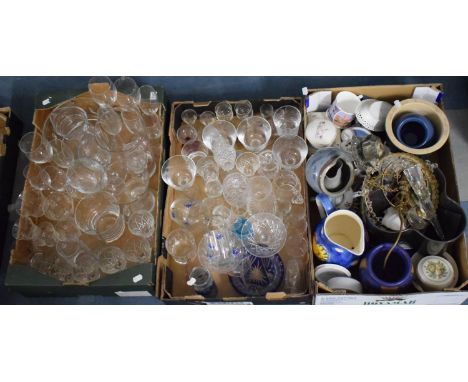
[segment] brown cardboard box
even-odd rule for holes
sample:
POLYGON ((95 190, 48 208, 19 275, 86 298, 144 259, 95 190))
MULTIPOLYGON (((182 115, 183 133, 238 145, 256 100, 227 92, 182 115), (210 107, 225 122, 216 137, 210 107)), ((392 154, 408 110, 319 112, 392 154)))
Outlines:
MULTIPOLYGON (((162 255, 158 260, 157 275, 157 296, 166 303, 183 304, 191 303, 200 304, 216 303, 275 304, 286 304, 297 303, 310 304, 312 300, 312 286, 309 274, 310 268, 310 253, 309 249, 304 264, 304 276, 303 280, 304 292, 292 295, 288 295, 280 289, 276 292, 268 293, 263 297, 248 297, 239 295, 230 284, 228 276, 214 273, 213 277, 218 289, 218 294, 216 298, 206 298, 195 293, 192 288, 186 285, 187 277, 193 264, 188 267, 175 263, 163 248, 162 255)), ((213 111, 217 102, 196 102, 189 101, 185 102, 172 102, 169 129, 169 137, 170 145, 169 152, 170 156, 180 154, 181 145, 176 138, 176 129, 181 125, 181 114, 183 110, 191 108, 196 110, 198 114, 206 110, 213 111)), ((178 227, 169 217, 169 208, 173 200, 179 195, 178 191, 168 187, 164 210, 163 227, 163 240, 169 232, 178 227)), ((271 103, 275 109, 281 106, 289 104, 298 107, 301 111, 302 105, 300 98, 283 98, 271 100, 252 101, 254 114, 258 115, 261 103, 271 103)), ((303 183, 302 191, 307 205, 307 190, 304 173, 304 165, 296 171, 300 177, 303 183)), ((198 176, 194 187, 199 187, 203 184, 198 176)), ((200 133, 203 125, 197 120, 197 128, 200 133)), ((236 149, 243 150, 242 145, 238 141, 236 149)), ((238 121, 236 117, 232 122, 236 125, 238 121)), ((196 238, 197 244, 200 238, 200 233, 196 238)), ((304 131, 301 126, 300 135, 304 131)), ((274 140, 270 139, 270 147, 274 140)), ((237 101, 229 101, 233 104, 237 101)), ((310 231, 306 235, 310 237, 310 231)), ((280 253, 283 259, 284 254, 280 253)))
MULTIPOLYGON (((156 203, 154 211, 154 215, 156 226, 155 232, 150 239, 153 253, 151 262, 142 264, 129 264, 127 269, 112 275, 102 275, 100 279, 87 285, 70 284, 66 285, 55 279, 41 274, 29 266, 29 260, 32 255, 29 242, 17 241, 14 249, 11 250, 11 255, 5 283, 10 288, 28 295, 69 295, 94 294, 127 296, 125 295, 140 296, 154 295, 155 285, 155 271, 156 259, 160 252, 160 246, 163 196, 161 191, 160 168, 166 154, 164 143, 165 136, 166 116, 164 105, 159 112, 163 127, 162 137, 159 141, 159 149, 156 159, 156 172, 150 180, 150 188, 155 191, 156 203)), ((64 103, 73 103, 83 108, 96 107, 88 92, 84 92, 71 99, 63 100, 60 94, 45 98, 47 100, 53 99, 58 101, 53 105, 47 103, 48 108, 40 107, 36 109, 33 118, 33 124, 35 128, 34 145, 36 144, 43 127, 48 117, 55 107, 64 103)), ((97 238, 89 235, 82 235, 81 239, 83 239, 91 249, 97 238)), ((122 245, 130 234, 126 228, 123 236, 112 245, 122 245)), ((22 198, 27 199, 30 188, 29 182, 25 182, 22 198)), ((158 88, 158 95, 163 106, 164 104, 164 92, 162 88, 158 88)), ((37 224, 44 217, 35 219, 37 224)), ((55 247, 49 249, 55 252, 55 247)))
POLYGON ((8 120, 11 114, 11 111, 9 107, 3 107, 1 108, 0 109, 0 157, 4 157, 6 153, 6 148, 7 150, 6 144, 3 137, 11 135, 10 134, 10 129, 8 126, 8 120))
MULTIPOLYGON (((429 292, 398 295, 360 295, 340 293, 331 290, 322 283, 315 282, 315 304, 378 304, 399 303, 403 304, 412 303, 430 304, 435 303, 445 304, 462 302, 468 298, 468 257, 465 235, 462 235, 447 251, 453 256, 457 263, 459 271, 459 281, 455 289, 442 292, 429 292)), ((338 92, 346 90, 356 94, 387 101, 393 104, 394 100, 403 100, 411 97, 415 88, 419 86, 428 86, 438 90, 443 90, 442 84, 414 84, 410 85, 367 86, 323 89, 307 89, 307 96, 318 91, 332 91, 332 101, 338 92)), ((447 195, 459 203, 459 195, 451 147, 449 138, 448 142, 438 151, 427 158, 432 161, 438 163, 440 168, 445 175, 447 183, 447 195)), ((320 219, 318 211, 313 199, 315 195, 311 195, 311 201, 309 207, 309 212, 311 227, 316 226, 320 219)), ((306 127, 308 122, 306 108, 304 109, 306 127)), ((313 265, 311 275, 314 279, 313 265)), ((314 260, 312 255, 312 265, 314 260)))

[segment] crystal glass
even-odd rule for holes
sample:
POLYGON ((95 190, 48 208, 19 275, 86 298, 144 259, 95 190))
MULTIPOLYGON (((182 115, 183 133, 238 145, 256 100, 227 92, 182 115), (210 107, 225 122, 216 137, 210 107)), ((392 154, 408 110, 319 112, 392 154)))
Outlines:
POLYGON ((67 219, 62 221, 55 222, 55 230, 58 236, 58 240, 66 241, 69 240, 74 240, 78 239, 81 235, 81 231, 77 226, 74 220, 74 216, 72 216, 67 219))
POLYGON ((35 244, 39 246, 51 247, 55 247, 58 237, 57 233, 55 230, 54 226, 51 222, 43 220, 38 223, 38 226, 41 231, 41 235, 35 240, 36 242, 35 244))
POLYGON ((76 255, 73 261, 74 268, 74 272, 73 277, 74 281, 80 284, 87 284, 91 282, 95 281, 100 278, 100 272, 98 259, 88 251, 82 251, 76 255))
POLYGON ((209 219, 210 228, 214 230, 230 229, 230 228, 234 222, 235 215, 232 210, 221 204, 216 206, 212 209, 210 218, 209 219))
POLYGON ((189 280, 187 281, 187 285, 192 286, 197 294, 205 295, 209 294, 211 290, 215 287, 211 274, 208 269, 201 267, 194 267, 191 271, 189 275, 189 280))
POLYGON ((78 239, 73 239, 71 240, 61 240, 57 241, 56 246, 56 250, 58 255, 71 262, 73 262, 75 257, 80 253, 84 251, 88 250, 86 244, 82 241, 78 239))
POLYGON ((260 162, 259 174, 263 175, 271 179, 276 175, 280 168, 278 163, 274 157, 272 150, 264 150, 258 154, 260 162))
POLYGON ((123 235, 125 228, 125 219, 121 209, 114 208, 113 210, 108 209, 105 213, 95 219, 95 228, 97 236, 105 243, 109 243, 113 242, 117 240, 123 235))
POLYGON ((231 171, 235 166, 236 156, 236 151, 233 146, 227 144, 222 140, 214 142, 212 152, 213 150, 213 156, 215 161, 223 171, 227 172, 231 171))
POLYGON ((98 111, 97 120, 97 126, 102 129, 107 133, 111 135, 116 135, 120 133, 123 127, 123 122, 121 116, 111 107, 102 106, 98 111))
MULTIPOLYGON (((98 145, 94 136, 89 133, 85 133, 82 137, 79 144, 77 149, 76 154, 77 159, 85 158, 87 159, 91 159, 99 163, 105 167, 109 165, 111 161, 111 152, 104 149, 98 145)), ((70 167, 74 164, 72 163, 69 167, 70 167)))
POLYGON ((165 241, 165 246, 168 254, 173 258, 175 262, 185 265, 194 259, 197 256, 195 238, 191 232, 185 229, 180 228, 174 230, 169 233, 165 241))
POLYGON ((158 94, 154 87, 150 85, 144 85, 139 88, 140 92, 140 98, 141 98, 139 106, 141 111, 146 115, 155 115, 158 111, 160 106, 160 102, 158 100, 158 94))
POLYGON ((183 123, 177 130, 176 136, 178 141, 182 144, 188 144, 193 142, 197 140, 198 136, 198 133, 194 126, 189 124, 183 123))
POLYGON ((19 148, 26 156, 30 161, 37 164, 41 164, 49 162, 53 156, 53 149, 49 142, 39 134, 37 134, 36 143, 33 148, 34 135, 36 134, 34 132, 30 132, 23 135, 19 142, 19 148))
POLYGON ((297 169, 302 164, 306 157, 308 152, 308 148, 307 144, 304 139, 298 136, 287 135, 285 136, 280 136, 274 143, 272 149, 273 155, 275 159, 280 165, 283 169, 293 170, 297 169))
POLYGON ((274 112, 274 108, 273 107, 271 104, 262 104, 260 107, 260 114, 264 119, 268 120, 273 117, 274 112))
POLYGON ((44 252, 40 250, 36 250, 33 254, 30 260, 30 267, 45 275, 50 275, 54 263, 55 257, 48 253, 44 252))
POLYGON ((188 157, 196 162, 201 158, 206 158, 204 157, 208 156, 209 152, 208 148, 204 145, 204 143, 199 140, 195 140, 195 141, 188 143, 184 144, 181 150, 181 154, 188 157))
POLYGON ((160 138, 162 134, 163 130, 161 119, 158 115, 154 114, 155 115, 151 115, 143 114, 142 117, 144 125, 144 129, 146 132, 147 137, 151 140, 155 140, 160 138))
POLYGON ((144 193, 148 190, 149 184, 149 175, 147 171, 137 174, 128 172, 122 186, 112 193, 116 199, 119 204, 129 204, 141 198, 144 193))
POLYGON ((144 210, 140 210, 138 211, 132 212, 128 218, 128 227, 130 231, 133 235, 145 238, 149 238, 154 234, 155 228, 155 221, 152 213, 148 211, 144 210))
POLYGON ((301 182, 299 178, 293 171, 287 170, 279 170, 273 179, 273 185, 275 190, 280 189, 284 186, 290 186, 293 190, 293 197, 291 201, 294 204, 303 204, 304 200, 301 193, 302 187, 301 182))
POLYGON ((271 181, 265 176, 256 176, 248 178, 247 197, 247 212, 252 215, 257 213, 264 212, 275 213, 276 211, 275 197, 274 197, 272 185, 271 181))
POLYGON ((251 102, 247 100, 241 100, 243 101, 236 102, 234 107, 236 115, 240 120, 242 120, 253 115, 253 110, 251 102))
POLYGON ((73 198, 66 193, 63 192, 51 191, 45 199, 44 206, 44 212, 46 217, 51 220, 56 221, 62 221, 70 218, 73 214, 74 209, 73 198))
POLYGON ((48 177, 50 180, 50 187, 52 190, 59 191, 65 191, 65 190, 67 183, 67 174, 66 170, 53 165, 49 165, 44 168, 44 172, 46 172, 48 177))
POLYGON ((74 268, 72 264, 61 257, 56 257, 53 263, 50 273, 51 276, 65 283, 72 283, 74 276, 74 268))
POLYGON ((116 221, 121 214, 120 207, 117 203, 116 199, 110 193, 104 192, 100 192, 81 199, 77 204, 75 210, 75 221, 80 230, 84 233, 90 235, 97 235, 97 227, 100 223, 101 233, 105 232, 105 228, 109 222, 116 221))
POLYGON ((284 224, 280 218, 270 213, 259 213, 250 217, 244 225, 242 229, 241 240, 244 247, 248 253, 258 257, 270 257, 280 252, 285 243, 286 239, 288 233, 284 224))
POLYGON ((187 190, 192 187, 195 180, 196 174, 196 166, 193 160, 186 156, 180 155, 175 155, 166 160, 162 166, 161 171, 161 175, 163 180, 168 186, 172 187, 177 190, 182 191, 187 190))
POLYGON ((47 171, 45 171, 44 167, 33 164, 35 163, 31 163, 23 169, 23 175, 28 182, 35 190, 40 191, 49 189, 51 185, 51 179, 47 171))
POLYGON ((224 178, 223 185, 223 196, 226 202, 232 207, 236 209, 245 209, 247 201, 247 192, 248 186, 247 177, 238 172, 234 172, 229 174, 224 178))
POLYGON ((219 179, 219 168, 217 164, 212 157, 201 158, 197 163, 197 173, 201 176, 204 181, 205 188, 205 192, 208 197, 218 197, 222 195, 222 185, 219 179))
POLYGON ((129 216, 133 212, 140 210, 145 210, 151 212, 154 210, 156 203, 156 198, 154 193, 152 190, 148 189, 140 198, 133 202, 123 207, 124 215, 129 216))
POLYGON ((41 229, 33 221, 30 217, 20 216, 19 220, 13 224, 12 231, 12 236, 17 240, 21 240, 36 241, 41 235, 41 229))
POLYGON ((227 121, 221 120, 223 121, 216 121, 211 124, 206 126, 202 132, 202 138, 203 142, 209 149, 213 151, 215 142, 216 143, 224 142, 227 145, 234 146, 237 139, 237 131, 234 125, 227 121))
POLYGON ((119 106, 125 109, 134 106, 139 105, 141 98, 140 90, 137 84, 133 78, 123 76, 115 81, 115 87, 117 91, 117 97, 116 101, 119 106))
POLYGON ((213 230, 204 234, 198 246, 198 257, 202 265, 212 271, 222 273, 229 273, 234 271, 238 266, 240 259, 239 257, 242 252, 240 245, 236 240, 232 233, 228 230, 213 230))
POLYGON ((120 115, 123 122, 127 129, 131 132, 138 135, 145 135, 145 124, 139 109, 135 106, 130 106, 125 109, 121 111, 120 115))
POLYGON ((56 135, 66 140, 72 140, 79 139, 83 133, 87 131, 89 127, 89 124, 86 111, 79 107, 75 106, 65 106, 67 107, 56 108, 50 115, 50 121, 56 135))
POLYGON ((260 161, 259 156, 254 153, 250 152, 246 152, 239 155, 236 160, 236 169, 242 174, 248 177, 253 176, 259 170, 260 166, 260 161))
POLYGON ((65 141, 61 139, 55 138, 51 140, 50 139, 49 143, 52 148, 53 155, 52 160, 56 165, 62 168, 66 168, 70 167, 73 162, 75 158, 75 153, 72 145, 69 141, 65 141))
POLYGON ((279 108, 274 112, 273 117, 273 122, 277 130, 278 135, 282 136, 287 135, 297 135, 301 121, 302 117, 300 111, 294 106, 287 105, 279 108))
POLYGON ((217 119, 221 121, 221 120, 228 121, 232 120, 234 115, 232 107, 230 103, 226 101, 222 101, 215 106, 215 112, 217 119))
POLYGON ((192 226, 199 223, 203 222, 204 218, 203 206, 200 202, 183 197, 179 197, 174 200, 171 204, 170 209, 170 216, 172 220, 181 226, 192 226))
POLYGON ((195 124, 198 117, 197 113, 195 110, 191 109, 186 109, 181 113, 181 117, 182 121, 188 125, 192 126, 195 124))
POLYGON ((238 138, 244 147, 249 151, 255 152, 259 152, 265 149, 271 136, 271 127, 268 121, 261 117, 255 116, 250 116, 252 117, 247 117, 240 122, 237 129, 238 138))
POLYGON ((79 192, 86 194, 90 194, 98 192, 104 189, 107 184, 107 174, 105 168, 98 162, 92 159, 84 158, 73 161, 72 166, 68 169, 67 174, 68 184, 79 192))
POLYGON ((102 272, 106 274, 113 274, 121 271, 126 268, 127 262, 124 252, 120 248, 113 246, 106 246, 97 251, 97 255, 98 259, 99 267, 102 272))
POLYGON ((123 248, 127 261, 135 263, 147 263, 151 261, 151 245, 148 239, 136 236, 133 236, 125 242, 123 248))
POLYGON ((204 126, 206 126, 213 123, 216 119, 216 116, 214 112, 210 111, 205 111, 201 113, 199 117, 200 121, 203 125, 204 126))
POLYGON ((37 191, 33 189, 25 190, 25 191, 21 201, 21 216, 27 216, 35 218, 40 217, 44 215, 45 199, 41 191, 37 191))
POLYGON ((111 105, 115 102, 117 94, 115 87, 113 83, 109 77, 103 76, 95 76, 90 79, 88 83, 88 89, 94 101, 100 106, 104 106, 111 105))

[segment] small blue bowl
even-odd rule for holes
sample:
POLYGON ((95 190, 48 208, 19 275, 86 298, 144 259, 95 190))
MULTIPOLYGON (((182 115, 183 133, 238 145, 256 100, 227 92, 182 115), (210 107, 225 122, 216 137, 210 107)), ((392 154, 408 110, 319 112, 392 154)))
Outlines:
POLYGON ((429 146, 434 137, 434 128, 432 122, 424 116, 417 114, 404 114, 397 119, 394 124, 394 132, 399 142, 400 142, 406 146, 416 149, 421 149, 429 146))

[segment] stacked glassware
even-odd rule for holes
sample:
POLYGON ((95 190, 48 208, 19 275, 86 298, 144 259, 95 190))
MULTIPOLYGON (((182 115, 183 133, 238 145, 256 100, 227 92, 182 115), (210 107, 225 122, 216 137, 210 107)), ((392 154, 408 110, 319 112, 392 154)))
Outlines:
POLYGON ((155 243, 155 192, 159 184, 159 169, 162 157, 161 138, 163 128, 161 117, 163 111, 157 91, 149 84, 139 87, 133 78, 122 77, 113 82, 107 77, 92 77, 88 84, 89 92, 60 104, 51 111, 41 128, 24 135, 19 144, 21 150, 31 162, 23 172, 26 179, 24 190, 18 199, 15 206, 19 216, 13 228, 13 234, 17 241, 15 253, 21 253, 30 266, 42 273, 68 284, 87 284, 107 275, 118 272, 134 264, 150 262, 155 243))
POLYGON ((167 202, 169 219, 165 219, 166 249, 173 268, 186 278, 187 285, 173 285, 173 295, 192 293, 213 297, 213 292, 193 288, 197 279, 189 276, 194 273, 203 273, 217 293, 236 295, 263 296, 269 292, 283 290, 289 293, 303 293, 305 289, 307 256, 308 250, 306 209, 304 202, 304 173, 303 164, 308 151, 306 141, 299 136, 302 119, 300 110, 294 106, 275 102, 259 104, 246 101, 220 102, 213 109, 206 107, 195 110, 183 104, 176 109, 174 118, 176 130, 172 132, 170 158, 162 165, 161 177, 169 187, 167 202))

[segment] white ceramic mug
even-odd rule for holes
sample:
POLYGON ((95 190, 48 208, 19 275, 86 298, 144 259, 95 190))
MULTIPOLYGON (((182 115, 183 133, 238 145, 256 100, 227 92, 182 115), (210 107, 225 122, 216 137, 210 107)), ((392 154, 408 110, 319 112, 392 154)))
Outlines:
POLYGON ((350 125, 354 121, 355 115, 356 110, 360 103, 361 99, 353 93, 348 91, 344 91, 337 94, 332 104, 327 110, 327 115, 329 119, 339 127, 345 127, 350 125))

